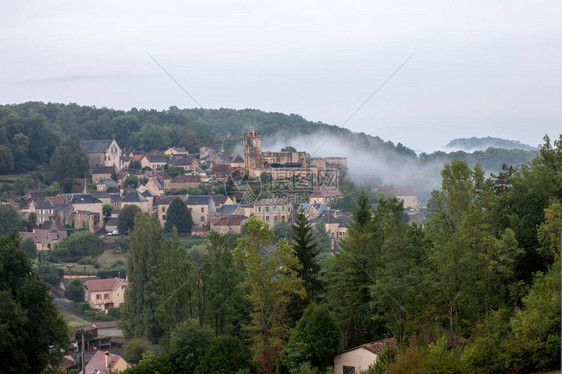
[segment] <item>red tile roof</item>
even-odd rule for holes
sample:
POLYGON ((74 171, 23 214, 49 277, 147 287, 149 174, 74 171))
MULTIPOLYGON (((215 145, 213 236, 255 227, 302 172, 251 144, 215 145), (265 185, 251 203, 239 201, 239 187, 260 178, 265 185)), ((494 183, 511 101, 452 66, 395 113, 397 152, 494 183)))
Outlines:
POLYGON ((111 353, 98 350, 90 360, 85 368, 85 374, 94 374, 99 372, 104 373, 109 373, 111 370, 120 359, 122 359, 121 356, 117 355, 111 353), (106 353, 109 357, 108 362, 109 365, 106 366, 106 353))
POLYGON ((112 278, 110 279, 89 280, 83 284, 90 292, 99 291, 108 291, 114 289, 125 280, 121 278, 112 278))

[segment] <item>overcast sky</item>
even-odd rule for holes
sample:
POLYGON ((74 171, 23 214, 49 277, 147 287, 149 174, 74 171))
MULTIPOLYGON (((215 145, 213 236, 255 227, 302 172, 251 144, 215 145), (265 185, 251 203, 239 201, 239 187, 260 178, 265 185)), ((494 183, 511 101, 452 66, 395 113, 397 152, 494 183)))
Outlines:
POLYGON ((495 136, 537 145, 546 133, 554 137, 562 132, 562 2, 556 1, 281 1, 171 1, 167 2, 111 1, 3 1, 0 6, 0 104, 19 103, 32 100, 102 106, 119 109, 142 108, 166 109, 173 105, 183 108, 198 106, 147 54, 151 55, 205 108, 248 108, 299 114, 309 120, 341 125, 409 56, 414 57, 344 126, 354 131, 362 131, 419 150, 432 151, 458 137, 495 136))

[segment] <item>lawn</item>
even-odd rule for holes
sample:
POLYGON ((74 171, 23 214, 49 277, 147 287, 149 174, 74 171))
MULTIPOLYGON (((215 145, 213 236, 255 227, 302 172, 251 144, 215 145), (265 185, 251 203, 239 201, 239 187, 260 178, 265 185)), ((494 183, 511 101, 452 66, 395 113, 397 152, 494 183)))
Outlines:
POLYGON ((112 249, 107 249, 109 250, 105 250, 103 254, 98 257, 98 263, 100 264, 101 268, 109 268, 117 261, 122 261, 125 265, 127 262, 127 254, 120 251, 117 252, 112 249))
POLYGON ((90 325, 90 323, 68 312, 61 307, 57 305, 58 311, 62 314, 63 318, 68 324, 69 328, 88 326, 90 325))

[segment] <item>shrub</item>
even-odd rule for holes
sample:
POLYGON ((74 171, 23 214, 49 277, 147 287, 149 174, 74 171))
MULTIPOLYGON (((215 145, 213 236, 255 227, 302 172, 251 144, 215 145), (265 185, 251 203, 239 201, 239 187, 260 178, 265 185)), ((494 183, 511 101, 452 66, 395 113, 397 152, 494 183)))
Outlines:
POLYGON ((124 359, 129 362, 135 364, 139 362, 142 358, 142 353, 149 351, 151 347, 150 342, 146 339, 138 338, 127 341, 124 350, 124 359))
POLYGON ((108 315, 116 319, 120 319, 121 317, 121 309, 119 308, 110 308, 108 311, 108 315))
POLYGON ((87 256, 81 259, 77 262, 80 265, 95 265, 97 262, 97 260, 91 256, 87 256))

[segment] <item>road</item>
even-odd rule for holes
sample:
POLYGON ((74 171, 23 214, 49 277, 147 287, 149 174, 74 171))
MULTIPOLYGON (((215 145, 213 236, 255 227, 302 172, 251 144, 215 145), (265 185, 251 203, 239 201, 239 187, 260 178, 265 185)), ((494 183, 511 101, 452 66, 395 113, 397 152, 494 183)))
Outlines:
POLYGON ((74 306, 73 306, 71 301, 65 298, 63 298, 59 296, 55 293, 51 291, 51 294, 56 304, 58 305, 66 311, 73 315, 90 323, 94 323, 96 321, 95 320, 82 314, 75 310, 74 306))

